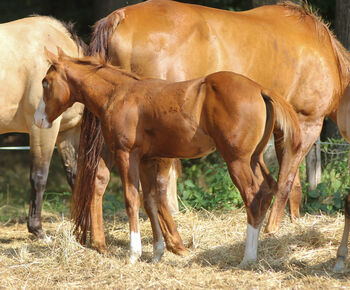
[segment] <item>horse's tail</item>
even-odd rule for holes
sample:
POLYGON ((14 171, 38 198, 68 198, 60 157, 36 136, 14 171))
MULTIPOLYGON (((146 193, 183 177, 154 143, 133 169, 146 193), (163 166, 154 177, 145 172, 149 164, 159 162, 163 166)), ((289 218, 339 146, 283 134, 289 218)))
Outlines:
MULTIPOLYGON (((82 121, 79 151, 77 175, 72 195, 71 210, 71 217, 75 224, 74 232, 81 243, 86 243, 87 232, 90 225, 90 210, 95 184, 95 179, 103 145, 103 137, 99 120, 90 112, 85 108, 82 121)), ((122 10, 117 10, 108 16, 100 20, 95 24, 87 54, 91 56, 98 55, 103 59, 108 59, 108 42, 110 37, 114 30, 122 19, 124 15, 122 10)))
MULTIPOLYGON (((300 127, 296 113, 292 107, 288 102, 278 95, 268 90, 262 89, 261 94, 266 104, 268 113, 268 119, 267 124, 272 122, 283 132, 284 138, 284 143, 289 145, 294 152, 298 150, 301 145, 301 131, 300 127), (271 106, 273 107, 271 110, 271 106)), ((267 125, 267 126, 271 127, 271 125, 267 125)))
POLYGON ((78 48, 78 55, 81 56, 85 56, 87 53, 88 47, 85 43, 77 34, 74 28, 74 23, 70 22, 67 23, 62 21, 61 22, 64 27, 68 32, 78 48))

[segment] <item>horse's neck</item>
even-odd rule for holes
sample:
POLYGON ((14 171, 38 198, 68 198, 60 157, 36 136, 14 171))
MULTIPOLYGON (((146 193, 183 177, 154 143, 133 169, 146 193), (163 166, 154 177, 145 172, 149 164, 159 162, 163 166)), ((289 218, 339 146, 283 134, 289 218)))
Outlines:
POLYGON ((115 92, 117 85, 119 89, 128 84, 131 78, 120 73, 119 74, 117 70, 115 74, 112 73, 100 72, 93 73, 91 72, 82 73, 77 71, 75 73, 71 73, 70 77, 73 82, 76 101, 83 103, 93 114, 99 118, 101 118, 107 103, 108 104, 111 97, 115 92))

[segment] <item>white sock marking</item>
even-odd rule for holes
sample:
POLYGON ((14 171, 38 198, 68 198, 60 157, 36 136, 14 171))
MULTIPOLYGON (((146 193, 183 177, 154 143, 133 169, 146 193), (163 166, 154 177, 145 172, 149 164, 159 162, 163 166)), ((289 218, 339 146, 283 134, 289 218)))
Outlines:
POLYGON ((262 224, 262 223, 257 227, 259 228, 255 228, 249 224, 247 224, 246 246, 245 249, 244 257, 241 263, 242 264, 251 262, 255 262, 257 260, 257 256, 258 242, 259 234, 262 224))
POLYGON ((132 264, 136 262, 137 260, 141 255, 142 250, 141 241, 140 232, 132 232, 131 230, 130 235, 130 253, 131 251, 130 258, 130 263, 132 264))

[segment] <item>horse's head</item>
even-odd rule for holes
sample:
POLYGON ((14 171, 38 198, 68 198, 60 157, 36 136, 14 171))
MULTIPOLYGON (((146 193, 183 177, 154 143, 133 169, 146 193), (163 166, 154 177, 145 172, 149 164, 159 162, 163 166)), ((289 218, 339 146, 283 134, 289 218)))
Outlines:
POLYGON ((45 52, 50 63, 51 64, 42 82, 43 90, 43 95, 37 108, 34 117, 34 124, 41 128, 51 128, 52 122, 64 112, 68 108, 73 105, 74 101, 72 100, 69 86, 67 82, 66 73, 64 67, 63 60, 66 56, 62 50, 58 47, 58 56, 52 53, 45 48, 45 52))

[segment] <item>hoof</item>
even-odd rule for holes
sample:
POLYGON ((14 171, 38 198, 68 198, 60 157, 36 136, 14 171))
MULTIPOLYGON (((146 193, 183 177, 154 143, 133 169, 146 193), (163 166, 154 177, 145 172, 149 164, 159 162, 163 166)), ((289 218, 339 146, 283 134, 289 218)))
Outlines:
POLYGON ((178 251, 176 254, 182 257, 186 257, 186 256, 190 255, 190 253, 187 249, 183 249, 183 250, 178 251))
POLYGON ((41 229, 43 228, 32 228, 28 227, 28 231, 33 234, 36 238, 41 239, 45 239, 46 237, 46 233, 41 229))
POLYGON ((130 255, 129 263, 132 265, 136 263, 139 259, 140 258, 140 254, 136 253, 130 255))
POLYGON ((92 243, 91 246, 91 248, 95 250, 101 254, 106 255, 108 254, 108 252, 106 248, 105 244, 100 244, 92 243))
POLYGON ((267 225, 265 228, 264 232, 268 234, 273 234, 278 232, 279 228, 278 226, 271 225, 267 225))
POLYGON ((250 267, 256 264, 257 260, 253 260, 243 259, 239 265, 237 266, 240 268, 245 269, 250 267))
POLYGON ((155 264, 161 261, 162 255, 163 257, 164 252, 161 254, 155 254, 152 259, 152 263, 155 264))
POLYGON ((333 269, 333 272, 338 273, 342 273, 344 272, 345 264, 345 258, 341 257, 338 257, 335 265, 333 269))
POLYGON ((154 263, 154 264, 159 262, 164 254, 164 250, 165 250, 163 242, 157 242, 159 243, 155 243, 153 247, 153 256, 152 263, 154 263))

